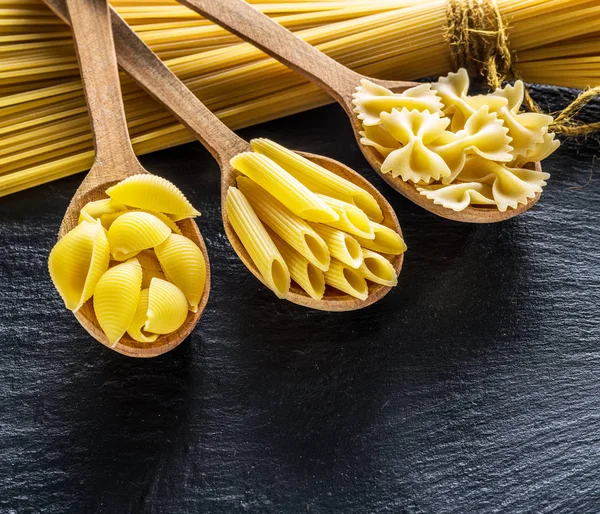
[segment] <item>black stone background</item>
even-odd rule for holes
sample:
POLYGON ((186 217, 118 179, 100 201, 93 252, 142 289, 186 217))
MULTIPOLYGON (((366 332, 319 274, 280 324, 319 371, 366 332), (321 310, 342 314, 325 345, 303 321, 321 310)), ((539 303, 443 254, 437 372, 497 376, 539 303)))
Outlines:
MULTIPOLYGON (((70 513, 103 512, 402 513, 539 512, 593 513, 600 512, 600 256, 600 190, 597 141, 568 142, 543 165, 553 175, 538 206, 519 218, 491 226, 459 224, 436 217, 410 203, 383 183, 361 157, 341 108, 330 106, 241 131, 243 137, 267 136, 291 147, 337 158, 370 178, 392 203, 400 219, 409 248, 399 286, 381 302, 363 311, 337 314, 314 312, 276 299, 241 265, 221 231, 218 167, 198 142, 141 158, 145 167, 177 183, 203 212, 199 223, 209 249, 214 279, 209 304, 194 334, 173 352, 152 360, 135 360, 113 353, 90 338, 63 306, 48 277, 46 259, 66 207, 82 175, 0 199, 0 513, 70 513)), ((534 92, 545 108, 556 109, 573 96, 569 90, 539 88, 534 92)), ((600 119, 600 105, 588 109, 588 119, 600 119)))

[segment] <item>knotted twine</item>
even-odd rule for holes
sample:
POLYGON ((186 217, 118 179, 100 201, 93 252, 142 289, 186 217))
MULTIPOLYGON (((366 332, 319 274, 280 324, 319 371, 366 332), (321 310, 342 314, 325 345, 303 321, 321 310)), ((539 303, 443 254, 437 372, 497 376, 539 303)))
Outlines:
MULTIPOLYGON (((492 90, 499 88, 508 77, 518 80, 521 76, 515 65, 515 57, 509 46, 507 25, 502 16, 495 0, 447 0, 446 7, 447 23, 445 38, 450 47, 453 66, 455 70, 461 67, 466 68, 471 75, 483 75, 492 90)), ((600 96, 600 85, 583 91, 574 101, 561 111, 554 113, 555 117, 549 128, 552 131, 568 136, 588 135, 600 130, 600 122, 582 123, 576 120, 577 113, 593 98, 600 96)), ((524 102, 532 112, 544 113, 525 88, 524 102)))

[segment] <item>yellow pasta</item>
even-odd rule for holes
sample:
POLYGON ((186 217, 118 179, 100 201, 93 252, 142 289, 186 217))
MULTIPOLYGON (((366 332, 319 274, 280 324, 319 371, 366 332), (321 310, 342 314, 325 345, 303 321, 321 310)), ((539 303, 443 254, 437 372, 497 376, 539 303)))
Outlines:
POLYGON ((150 343, 156 341, 158 334, 145 333, 145 328, 148 318, 149 288, 143 288, 141 292, 137 308, 132 321, 127 330, 129 336, 136 341, 144 343, 150 343))
POLYGON ((156 256, 167 279, 172 282, 184 293, 189 305, 189 309, 196 313, 204 291, 206 280, 206 264, 201 250, 194 242, 184 236, 172 233, 164 242, 155 247, 156 256))
POLYGON ((110 245, 113 258, 120 261, 127 260, 142 250, 154 247, 165 241, 171 233, 171 229, 156 217, 154 215, 139 211, 135 211, 122 214, 112 223, 108 231, 108 240, 110 245))
POLYGON ((344 232, 335 228, 320 224, 312 224, 313 228, 326 243, 332 257, 337 259, 341 262, 355 269, 361 266, 363 258, 361 248, 356 239, 344 232))
POLYGON ((107 189, 106 193, 112 199, 127 206, 185 217, 194 217, 200 215, 178 188, 166 179, 150 174, 141 174, 132 176, 107 189))
POLYGON ((330 257, 327 245, 315 230, 306 222, 294 214, 286 207, 249 178, 241 176, 237 180, 238 188, 249 202, 259 219, 304 257, 321 270, 325 270, 329 267, 330 257))
POLYGON ((123 212, 126 210, 126 206, 115 201, 109 198, 89 202, 80 210, 80 217, 79 221, 81 222, 83 217, 88 216, 95 219, 107 214, 111 214, 119 212, 123 212))
POLYGON ((281 202, 296 215, 308 221, 323 222, 333 222, 339 219, 338 215, 324 202, 316 195, 284 169, 266 156, 252 152, 245 152, 235 156, 231 161, 232 166, 238 171, 253 180, 281 202))
POLYGON ((290 282, 290 274, 285 261, 248 201, 236 187, 230 187, 227 192, 226 203, 226 211, 230 222, 237 235, 268 286, 279 298, 285 298, 289 292, 290 282))
POLYGON ((252 148, 257 152, 268 157, 287 171, 314 193, 318 193, 350 203, 354 204, 376 222, 380 222, 383 216, 381 209, 374 197, 362 188, 292 151, 268 139, 258 138, 251 141, 252 148))
POLYGON ((136 257, 142 268, 143 273, 142 284, 142 289, 146 289, 149 288, 152 278, 167 279, 162 269, 154 250, 150 249, 142 251, 136 255, 136 257))
POLYGON ((114 221, 123 214, 127 212, 144 212, 157 218, 167 226, 173 232, 177 234, 181 234, 181 230, 173 219, 167 215, 160 212, 149 210, 130 208, 125 207, 126 210, 102 214, 99 218, 103 226, 108 230, 114 221))
POLYGON ((99 222, 91 223, 87 221, 83 221, 58 241, 50 252, 48 265, 51 278, 65 305, 70 311, 77 311, 92 295, 99 279, 108 268, 109 262, 109 244, 104 230, 99 222))
POLYGON ((281 254, 287 265, 292 279, 312 298, 319 301, 323 297, 325 290, 325 281, 323 271, 297 252, 281 238, 271 232, 269 233, 281 254))
POLYGON ((318 195, 322 201, 330 207, 338 215, 338 220, 325 223, 332 227, 337 228, 355 236, 371 240, 374 236, 372 228, 372 223, 368 218, 366 214, 357 207, 355 205, 322 195, 318 195))
POLYGON ((147 317, 147 321, 144 327, 145 331, 157 334, 169 334, 179 329, 185 321, 188 311, 188 303, 185 295, 177 286, 167 281, 157 278, 153 278, 150 285, 149 291, 147 317))
POLYGON ((363 261, 359 270, 365 279, 382 285, 391 287, 396 286, 398 281, 396 271, 390 262, 380 254, 367 249, 363 249, 363 261))
POLYGON ((359 271, 348 266, 334 259, 333 259, 330 267, 324 274, 326 284, 338 290, 361 300, 365 300, 368 295, 368 287, 365 279, 359 271))
POLYGON ((115 347, 132 323, 139 302, 142 278, 142 269, 137 259, 134 258, 111 268, 103 274, 96 286, 93 298, 93 307, 100 326, 107 337, 110 346, 115 347))
POLYGON ((402 237, 398 233, 386 226, 372 222, 370 222, 374 237, 370 239, 355 237, 359 244, 363 247, 380 253, 392 255, 399 255, 403 253, 408 249, 402 237))

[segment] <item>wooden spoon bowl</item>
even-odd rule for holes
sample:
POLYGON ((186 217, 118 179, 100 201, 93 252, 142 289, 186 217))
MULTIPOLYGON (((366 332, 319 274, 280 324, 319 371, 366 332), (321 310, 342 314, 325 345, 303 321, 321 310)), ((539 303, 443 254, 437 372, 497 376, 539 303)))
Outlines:
MULTIPOLYGON (((326 287, 324 297, 320 300, 316 300, 310 297, 299 287, 293 281, 290 291, 286 299, 296 304, 319 310, 330 311, 349 311, 366 307, 376 302, 389 292, 392 287, 369 283, 369 293, 366 299, 362 300, 326 287)), ((352 182, 368 192, 376 199, 382 211, 384 218, 381 223, 402 236, 402 232, 397 218, 392 208, 379 191, 355 171, 343 164, 333 159, 309 153, 296 152, 304 157, 327 169, 333 173, 352 182)), ((225 201, 228 187, 235 186, 235 180, 239 173, 230 166, 222 169, 222 178, 223 184, 221 196, 223 222, 226 234, 232 246, 244 264, 263 284, 267 285, 231 225, 226 214, 225 201)), ((404 254, 389 257, 398 277, 403 264, 404 254)))
MULTIPOLYGON (((362 124, 354 111, 352 96, 361 80, 365 79, 381 85, 397 93, 419 84, 414 82, 390 81, 376 79, 362 75, 344 66, 301 39, 265 15, 243 0, 178 0, 179 2, 252 44, 291 69, 303 75, 332 96, 344 109, 349 117, 355 137, 366 159, 376 172, 393 188, 414 203, 439 216, 456 221, 474 223, 490 223, 502 221, 518 215, 530 209, 539 199, 539 193, 526 204, 503 212, 488 206, 469 206, 464 210, 457 212, 439 205, 419 193, 415 186, 403 180, 381 172, 382 157, 374 148, 360 144, 362 124)), ((540 162, 531 163, 531 169, 542 170, 540 162)))
MULTIPOLYGON (((130 143, 120 90, 116 57, 112 40, 109 8, 105 0, 67 0, 91 123, 96 149, 96 157, 92 167, 68 206, 59 231, 59 239, 77 226, 81 209, 89 202, 106 198, 106 189, 129 176, 148 173, 137 160, 130 143)), ((158 337, 153 343, 139 343, 125 334, 115 347, 110 346, 107 338, 100 328, 93 307, 93 299, 88 300, 74 315, 80 323, 96 340, 118 352, 133 357, 152 357, 165 353, 180 344, 191 332, 202 315, 208 299, 210 288, 210 267, 206 246, 195 222, 189 218, 178 223, 184 235, 191 239, 201 250, 206 264, 206 283, 197 313, 189 312, 184 323, 176 332, 158 337)))
MULTIPOLYGON (((225 206, 225 200, 229 187, 235 186, 238 173, 229 163, 232 158, 242 152, 252 151, 250 144, 239 137, 222 123, 161 61, 116 12, 111 10, 112 28, 119 65, 144 89, 173 113, 215 157, 221 169, 221 199, 222 215, 225 232, 232 246, 246 267, 264 284, 263 279, 229 222, 225 206)), ((322 300, 314 300, 297 287, 293 287, 287 298, 291 302, 315 309, 331 311, 344 311, 362 308, 372 304, 388 292, 390 287, 371 284, 368 298, 363 301, 346 294, 328 291, 322 300)), ((401 235, 400 226, 392 208, 382 195, 363 177, 346 166, 334 160, 316 155, 299 153, 337 174, 344 177, 372 194, 378 202, 384 215, 383 223, 401 235)), ((65 5, 65 0, 44 0, 66 23, 71 23, 65 5)), ((392 263, 398 276, 404 257, 400 256, 393 256, 392 263)))

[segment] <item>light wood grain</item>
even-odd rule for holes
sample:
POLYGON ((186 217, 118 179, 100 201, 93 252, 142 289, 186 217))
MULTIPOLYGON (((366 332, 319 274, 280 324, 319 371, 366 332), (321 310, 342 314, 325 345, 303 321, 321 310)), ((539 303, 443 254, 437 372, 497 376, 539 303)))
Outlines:
MULTIPOLYGON (((381 172, 382 157, 374 148, 360 143, 362 124, 354 112, 352 97, 361 79, 367 79, 388 88, 395 92, 400 92, 418 83, 399 81, 385 81, 362 75, 344 66, 296 36, 290 31, 265 15, 243 0, 178 0, 181 4, 185 5, 257 47, 291 69, 301 74, 323 89, 343 107, 349 118, 358 144, 366 159, 377 173, 392 187, 414 203, 439 216, 456 221, 475 223, 490 223, 502 221, 518 215, 530 209, 539 199, 540 192, 525 205, 501 213, 496 207, 480 206, 470 206, 459 212, 435 204, 416 190, 415 186, 391 175, 381 172)), ((529 166, 541 172, 541 163, 534 163, 529 166)))
MULTIPOLYGON (((137 160, 130 142, 120 88, 116 58, 113 42, 109 8, 106 0, 68 0, 60 5, 65 16, 67 6, 71 20, 83 86, 85 93, 96 153, 94 164, 72 199, 63 219, 59 233, 59 239, 77 225, 80 210, 87 202, 107 197, 104 190, 128 176, 147 172, 137 160)), ((185 322, 179 330, 171 334, 160 336, 153 344, 139 343, 125 335, 114 348, 110 346, 108 340, 98 325, 91 299, 74 314, 77 320, 98 341, 117 352, 133 357, 152 357, 166 352, 174 348, 189 335, 202 315, 208 299, 210 288, 210 267, 206 246, 195 222, 188 219, 179 223, 183 234, 191 239, 201 248, 206 264, 207 275, 205 287, 197 313, 189 312, 185 322)))
MULTIPOLYGON (((265 282, 229 222, 225 207, 225 200, 228 188, 235 185, 237 172, 233 169, 229 161, 234 156, 243 151, 251 151, 250 145, 225 126, 162 62, 152 51, 119 16, 116 12, 112 11, 112 24, 116 51, 119 65, 150 94, 172 112, 206 147, 218 162, 221 170, 221 195, 222 215, 225 232, 232 246, 244 264, 261 282, 265 282)), ((334 294, 329 290, 322 300, 314 300, 298 288, 292 288, 287 300, 310 308, 331 311, 345 311, 358 309, 370 305, 381 298, 390 291, 390 287, 374 284, 370 288, 368 298, 363 301, 341 293, 334 294)), ((366 180, 357 173, 341 163, 329 158, 308 154, 301 154, 368 191, 375 197, 384 214, 383 224, 402 234, 398 220, 392 208, 382 195, 366 180)), ((47 4, 68 23, 68 16, 64 6, 64 0, 46 0, 47 4)), ((399 276, 403 261, 403 255, 392 257, 393 266, 399 276)))

